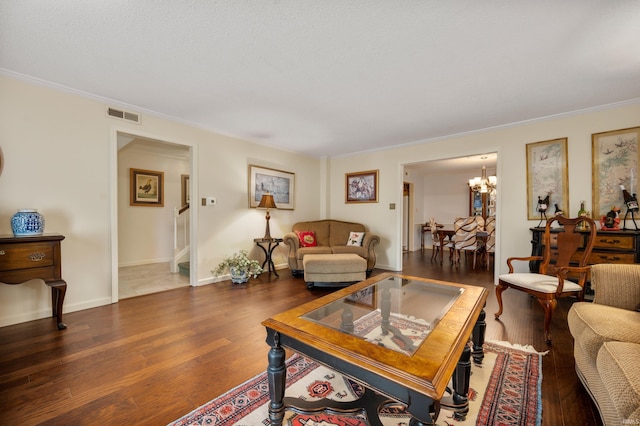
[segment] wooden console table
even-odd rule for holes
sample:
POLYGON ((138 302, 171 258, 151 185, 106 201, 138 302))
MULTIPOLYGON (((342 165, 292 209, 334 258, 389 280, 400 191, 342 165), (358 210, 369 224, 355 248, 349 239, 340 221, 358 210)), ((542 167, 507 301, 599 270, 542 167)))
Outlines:
MULTIPOLYGON (((615 231, 607 230, 598 230, 596 236, 593 250, 587 261, 589 265, 604 263, 623 264, 627 264, 640 263, 640 230, 619 230, 615 231)), ((532 256, 542 256, 543 250, 544 227, 529 228, 532 232, 532 256)), ((532 261, 529 265, 530 272, 538 272, 539 261, 532 261)), ((589 279, 585 288, 587 296, 593 294, 589 279)), ((552 229, 552 239, 554 234, 560 231, 552 229)), ((584 232, 584 237, 586 241, 588 233, 584 232)))
POLYGON ((45 234, 37 236, 31 236, 17 237, 5 235, 0 237, 0 282, 11 285, 20 284, 33 279, 42 279, 47 286, 51 287, 52 295, 52 316, 57 318, 57 326, 59 330, 67 328, 62 319, 62 311, 67 285, 61 276, 61 255, 60 242, 66 237, 58 234, 45 234))

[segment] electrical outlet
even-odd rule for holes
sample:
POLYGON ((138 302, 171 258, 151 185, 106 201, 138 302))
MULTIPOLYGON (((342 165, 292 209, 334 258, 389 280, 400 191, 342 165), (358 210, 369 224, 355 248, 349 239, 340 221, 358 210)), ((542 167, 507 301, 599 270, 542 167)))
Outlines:
POLYGON ((217 201, 215 197, 206 197, 206 205, 209 206, 215 206, 217 203, 217 201))

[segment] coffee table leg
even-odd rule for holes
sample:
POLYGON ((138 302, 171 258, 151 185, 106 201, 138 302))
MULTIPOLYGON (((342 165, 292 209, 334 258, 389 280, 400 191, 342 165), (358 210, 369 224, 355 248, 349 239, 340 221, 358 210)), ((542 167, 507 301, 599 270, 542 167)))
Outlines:
POLYGON ((283 401, 285 391, 286 379, 285 351, 280 345, 279 338, 279 334, 276 332, 269 331, 267 342, 270 342, 271 348, 268 355, 268 365, 267 372, 270 400, 268 411, 269 411, 270 426, 281 426, 283 421, 285 412, 285 407, 283 401))
POLYGON ((484 308, 481 312, 475 325, 472 334, 473 349, 472 353, 473 359, 476 364, 482 364, 483 359, 484 357, 483 346, 485 338, 486 323, 485 320, 486 314, 484 308))
POLYGON ((420 426, 435 425, 440 411, 440 402, 432 400, 432 399, 424 395, 414 392, 410 392, 410 403, 407 408, 412 417, 410 418, 409 425, 412 426, 420 426))
POLYGON ((466 345, 456 367, 452 378, 453 386, 452 396, 441 399, 441 406, 448 408, 454 412, 454 419, 459 420, 465 420, 469 410, 468 394, 469 388, 471 368, 471 349, 470 345, 466 345))

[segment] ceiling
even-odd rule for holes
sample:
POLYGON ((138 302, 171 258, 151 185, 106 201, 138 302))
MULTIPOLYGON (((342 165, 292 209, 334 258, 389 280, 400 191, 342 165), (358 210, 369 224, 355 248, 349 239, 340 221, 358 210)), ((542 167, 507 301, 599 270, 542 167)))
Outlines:
POLYGON ((353 0, 349 1, 268 0, 109 1, 93 2, 81 1, 3 0, 0 4, 0 74, 39 82, 96 98, 110 105, 146 114, 154 114, 246 140, 317 157, 333 156, 425 141, 574 112, 640 100, 640 2, 636 0, 438 1, 353 0))

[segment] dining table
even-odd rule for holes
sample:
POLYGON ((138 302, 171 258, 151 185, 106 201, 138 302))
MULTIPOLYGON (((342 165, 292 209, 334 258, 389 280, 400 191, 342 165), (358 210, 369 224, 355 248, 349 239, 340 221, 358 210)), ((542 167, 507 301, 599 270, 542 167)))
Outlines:
MULTIPOLYGON (((439 239, 440 247, 440 263, 443 264, 443 256, 445 245, 445 240, 448 236, 451 242, 451 238, 455 235, 456 231, 452 228, 443 228, 445 227, 437 229, 437 234, 439 239)), ((450 255, 450 260, 451 258, 451 253, 450 255)))

